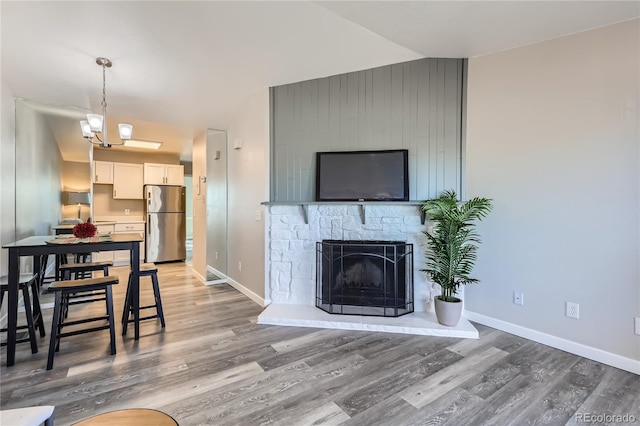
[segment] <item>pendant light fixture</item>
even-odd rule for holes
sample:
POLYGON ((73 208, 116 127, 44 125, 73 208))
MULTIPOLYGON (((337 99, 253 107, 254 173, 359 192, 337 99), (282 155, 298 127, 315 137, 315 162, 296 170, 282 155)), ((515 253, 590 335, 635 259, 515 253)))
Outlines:
POLYGON ((107 134, 107 113, 106 90, 106 68, 112 68, 112 63, 108 58, 98 57, 95 62, 102 67, 103 74, 102 108, 102 115, 96 114, 87 114, 87 120, 82 120, 80 123, 83 137, 93 144, 99 145, 104 148, 109 148, 113 145, 123 145, 125 141, 131 139, 133 126, 131 124, 121 123, 118 125, 119 129, 120 142, 113 143, 108 141, 107 134))

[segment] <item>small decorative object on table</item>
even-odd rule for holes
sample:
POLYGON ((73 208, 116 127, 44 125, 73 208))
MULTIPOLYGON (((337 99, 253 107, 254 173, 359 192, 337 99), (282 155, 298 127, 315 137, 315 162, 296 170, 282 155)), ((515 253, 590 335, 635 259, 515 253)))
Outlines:
POLYGON ((86 238, 95 236, 97 230, 96 226, 89 222, 81 223, 74 226, 72 231, 74 236, 78 238, 86 238))

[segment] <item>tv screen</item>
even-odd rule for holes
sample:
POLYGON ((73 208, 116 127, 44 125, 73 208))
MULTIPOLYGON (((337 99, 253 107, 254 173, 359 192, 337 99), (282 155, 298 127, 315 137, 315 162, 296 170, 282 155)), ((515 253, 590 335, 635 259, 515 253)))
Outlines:
POLYGON ((408 150, 404 150, 318 152, 316 159, 316 201, 409 201, 408 180, 408 150))

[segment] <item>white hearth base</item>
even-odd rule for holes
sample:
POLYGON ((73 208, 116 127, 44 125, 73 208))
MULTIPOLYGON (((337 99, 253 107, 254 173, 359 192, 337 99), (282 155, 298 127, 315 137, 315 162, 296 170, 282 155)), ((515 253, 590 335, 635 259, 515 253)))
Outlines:
POLYGON ((258 324, 320 328, 384 332, 395 333, 478 339, 479 333, 468 320, 462 318, 456 327, 447 327, 439 324, 436 319, 435 314, 430 312, 416 312, 395 318, 385 317, 342 315, 335 315, 329 314, 313 306, 289 304, 270 304, 258 317, 258 324))

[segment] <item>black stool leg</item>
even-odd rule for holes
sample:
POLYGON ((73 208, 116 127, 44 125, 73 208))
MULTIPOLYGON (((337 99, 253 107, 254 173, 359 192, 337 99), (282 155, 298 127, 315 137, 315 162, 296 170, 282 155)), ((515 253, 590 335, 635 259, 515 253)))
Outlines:
POLYGON ((110 332, 111 351, 111 355, 117 354, 116 353, 115 328, 114 323, 114 314, 112 296, 112 289, 111 285, 108 285, 105 290, 106 294, 106 300, 108 317, 110 332))
POLYGON ((158 282, 157 273, 153 273, 151 276, 156 306, 156 311, 161 321, 162 328, 165 328, 165 323, 162 305, 160 294, 159 284, 158 282))
POLYGON ((35 331, 33 319, 33 314, 31 304, 31 299, 29 295, 29 285, 24 285, 22 289, 23 295, 24 306, 27 319, 27 326, 31 348, 32 354, 34 354, 38 352, 37 344, 35 336, 35 331))
POLYGON ((124 306, 123 307, 122 319, 121 322, 123 326, 123 335, 127 334, 126 333, 126 325, 128 322, 130 315, 130 307, 131 303, 130 298, 131 276, 131 274, 129 274, 128 282, 127 287, 124 306))
POLYGON ((41 337, 45 337, 46 334, 41 309, 39 298, 39 285, 37 281, 32 281, 31 287, 32 291, 33 303, 33 314, 36 319, 36 327, 39 331, 41 337))
POLYGON ((62 303, 62 295, 60 291, 56 291, 55 294, 54 313, 53 313, 51 333, 50 340, 48 356, 47 365, 47 370, 51 370, 53 366, 54 353, 56 349, 59 324, 60 320, 62 303))

